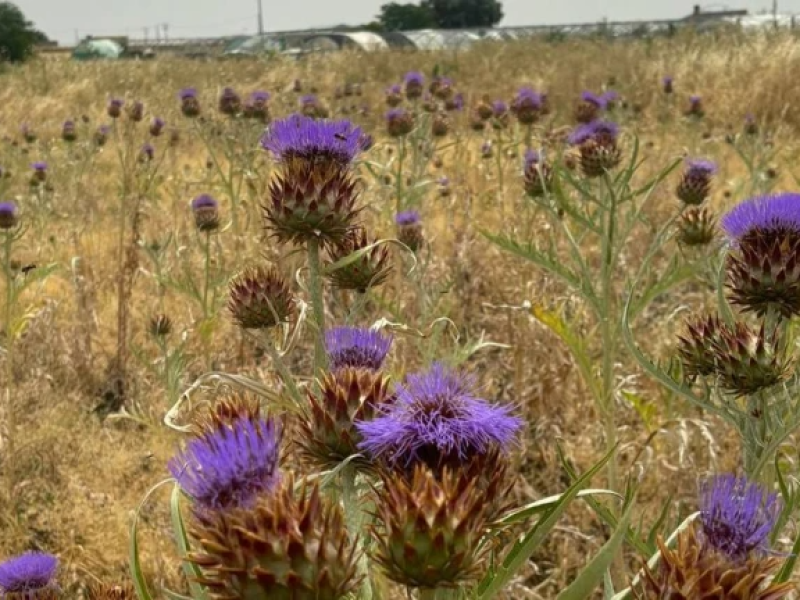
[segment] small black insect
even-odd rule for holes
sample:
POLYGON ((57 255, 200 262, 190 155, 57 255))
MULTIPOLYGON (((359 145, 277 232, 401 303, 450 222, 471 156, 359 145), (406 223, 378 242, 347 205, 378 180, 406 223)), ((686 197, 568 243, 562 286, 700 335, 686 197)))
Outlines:
POLYGON ((25 275, 26 275, 31 271, 37 268, 37 264, 30 264, 21 268, 20 271, 25 275))
POLYGON ((344 134, 340 133, 337 133, 333 135, 337 139, 341 141, 346 141, 347 139, 347 138, 344 134))

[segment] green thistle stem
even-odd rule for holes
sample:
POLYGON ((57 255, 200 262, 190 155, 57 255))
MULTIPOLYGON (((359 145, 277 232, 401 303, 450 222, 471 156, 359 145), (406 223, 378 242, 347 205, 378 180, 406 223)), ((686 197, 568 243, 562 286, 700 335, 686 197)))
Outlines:
POLYGON ((396 214, 403 210, 404 202, 404 164, 407 152, 406 137, 402 136, 400 139, 398 151, 398 166, 395 184, 396 188, 395 192, 396 196, 396 214))
MULTIPOLYGON (((13 348, 14 342, 12 330, 13 307, 15 292, 14 288, 15 284, 11 267, 11 252, 13 233, 8 229, 5 233, 3 264, 6 281, 6 302, 4 318, 4 330, 6 339, 5 350, 6 373, 5 408, 6 412, 5 416, 8 435, 6 442, 5 455, 13 460, 14 454, 14 444, 15 414, 12 391, 14 378, 13 365, 13 348)), ((10 501, 14 496, 15 483, 12 477, 8 477, 8 483, 9 487, 7 500, 10 501)))
POLYGON ((210 248, 211 234, 210 230, 205 232, 204 249, 204 278, 202 302, 204 319, 208 319, 209 317, 208 295, 210 286, 210 248))
MULTIPOLYGON (((364 537, 360 535, 363 526, 364 514, 360 506, 360 501, 356 485, 357 470, 351 463, 343 467, 341 473, 342 499, 347 527, 348 531, 358 538, 357 542, 359 546, 363 545, 364 537)), ((363 554, 358 564, 358 574, 364 578, 357 596, 360 600, 371 600, 373 596, 371 582, 369 576, 369 566, 367 554, 363 554)))
POLYGON ((269 333, 266 333, 261 339, 261 345, 265 350, 269 356, 276 371, 289 392, 290 395, 300 409, 303 407, 303 397, 296 383, 295 379, 282 359, 271 339, 266 339, 269 333))
POLYGON ((320 260, 320 245, 318 239, 314 238, 309 240, 307 245, 308 259, 310 292, 313 315, 317 330, 316 334, 315 345, 314 376, 327 367, 327 357, 324 346, 325 330, 325 311, 320 260))

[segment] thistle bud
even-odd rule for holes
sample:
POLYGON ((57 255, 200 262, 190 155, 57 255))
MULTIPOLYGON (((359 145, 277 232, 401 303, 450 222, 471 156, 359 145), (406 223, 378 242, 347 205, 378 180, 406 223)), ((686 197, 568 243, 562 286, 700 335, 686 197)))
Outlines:
POLYGON ((550 165, 543 160, 539 152, 530 149, 526 152, 524 168, 524 185, 526 193, 531 197, 535 198, 544 196, 552 189, 553 171, 550 165))
POLYGON ((710 212, 706 208, 691 207, 681 214, 678 224, 678 241, 685 246, 705 246, 709 244, 714 240, 716 233, 716 220, 710 212))
POLYGON ((64 141, 68 142, 72 142, 76 141, 78 136, 77 133, 76 125, 74 121, 68 120, 63 123, 61 136, 64 141))
POLYGON ((304 485, 297 496, 294 491, 294 481, 289 477, 280 490, 268 498, 261 498, 252 509, 244 508, 202 516, 189 531, 201 551, 189 554, 187 560, 201 568, 203 575, 198 581, 217 597, 234 598, 246 597, 253 600, 291 599, 296 600, 341 600, 356 589, 360 581, 355 571, 359 557, 354 538, 348 533, 340 506, 322 498, 318 486, 309 489, 304 485))
POLYGON ((674 81, 673 77, 669 76, 665 76, 662 80, 662 89, 665 94, 672 94, 674 91, 674 81))
POLYGON ((431 134, 435 137, 445 137, 450 131, 450 123, 446 114, 442 113, 436 113, 431 122, 431 134))
POLYGON ((197 96, 197 90, 194 88, 184 88, 179 92, 179 97, 181 104, 181 111, 183 115, 190 118, 194 118, 199 116, 201 112, 201 108, 199 100, 197 96))
MULTIPOLYGON (((371 420, 391 398, 388 379, 380 373, 362 368, 344 367, 326 375, 322 378, 320 392, 309 395, 305 418, 300 421, 297 443, 305 460, 309 463, 322 469, 333 469, 352 456, 360 453, 358 446, 362 439, 355 425, 356 421, 371 420)), ((364 458, 352 461, 360 468, 369 468, 370 462, 364 458)))
POLYGON ((418 211, 411 210, 398 213, 395 217, 397 236, 398 240, 414 252, 418 252, 424 244, 424 236, 420 216, 418 211))
POLYGON ((543 95, 530 88, 521 88, 518 92, 511 105, 511 111, 516 117, 519 122, 524 125, 530 125, 538 121, 543 113, 543 95))
POLYGON ((459 92, 446 100, 444 103, 444 107, 446 111, 451 112, 462 111, 464 107, 465 102, 463 93, 459 92))
POLYGON ((35 142, 38 137, 36 133, 31 126, 27 124, 23 124, 20 129, 22 135, 25 142, 31 144, 35 142))
POLYGON ((254 91, 250 96, 244 107, 244 117, 258 120, 264 123, 268 123, 271 120, 269 106, 270 93, 263 91, 254 91))
POLYGON ((722 324, 717 316, 706 316, 686 322, 686 332, 678 337, 679 342, 678 351, 687 381, 694 381, 698 376, 703 377, 711 375, 715 372, 715 363, 716 357, 713 350, 715 341, 718 339, 722 324))
POLYGON ((606 107, 603 98, 589 91, 584 91, 581 96, 581 100, 577 105, 575 109, 575 120, 579 123, 587 124, 598 119, 601 113, 606 107))
POLYGON ((482 143, 480 151, 481 155, 481 158, 485 160, 493 158, 494 154, 494 150, 492 142, 487 140, 482 143))
POLYGON ((404 137, 413 131, 414 127, 414 118, 412 114, 404 109, 400 108, 396 108, 387 112, 385 116, 387 128, 387 133, 392 137, 404 137))
POLYGON ((404 586, 427 588, 454 587, 479 579, 482 573, 482 565, 492 546, 480 543, 490 521, 485 497, 477 488, 476 481, 460 473, 447 470, 439 477, 421 465, 414 472, 410 481, 396 474, 384 476, 383 487, 377 491, 376 520, 373 530, 375 544, 372 557, 390 579, 404 586))
POLYGON ((326 119, 329 115, 329 111, 321 102, 315 94, 309 94, 302 97, 300 101, 301 110, 300 111, 302 115, 314 119, 326 119))
POLYGON ((151 122, 149 132, 151 136, 156 137, 160 136, 165 126, 165 121, 159 117, 155 117, 151 122))
POLYGON ((8 230, 16 227, 18 220, 18 213, 16 204, 12 202, 0 202, 0 230, 8 230))
POLYGON ((241 98, 236 91, 229 87, 225 87, 221 93, 218 102, 218 110, 223 114, 230 116, 238 115, 242 109, 242 103, 241 98))
POLYGON ((293 296, 283 277, 276 270, 268 270, 261 267, 247 270, 235 277, 230 286, 229 309, 233 317, 243 329, 267 329, 288 321, 294 313, 294 305, 293 296))
POLYGON ((115 119, 119 118, 122 112, 122 108, 124 104, 124 100, 117 98, 112 98, 109 102, 107 106, 107 113, 110 118, 115 119))
POLYGON ((723 390, 741 396, 746 396, 775 385, 783 380, 787 371, 787 359, 785 351, 776 331, 771 333, 766 333, 763 324, 757 330, 739 321, 732 327, 724 325, 720 327, 717 338, 712 341, 712 348, 715 364, 715 373, 723 390))
POLYGON ((391 108, 399 106, 403 102, 402 87, 398 84, 396 84, 391 86, 385 90, 385 100, 387 105, 391 108))
POLYGON ((758 135, 759 131, 759 127, 757 122, 755 118, 752 114, 747 114, 745 118, 744 131, 745 135, 754 136, 758 135))
POLYGON ((685 111, 685 115, 689 117, 702 118, 705 114, 703 103, 701 97, 697 95, 694 95, 689 97, 689 104, 685 111))
POLYGON ((493 117, 494 113, 493 106, 491 102, 489 97, 485 95, 476 106, 474 110, 475 117, 481 121, 487 121, 493 117))
POLYGON ((36 162, 31 165, 33 172, 31 180, 31 185, 35 186, 40 184, 46 181, 47 177, 48 164, 45 162, 36 162))
POLYGON ((100 125, 95 132, 93 138, 95 145, 99 147, 103 147, 108 141, 108 136, 110 132, 110 128, 106 125, 100 125))
POLYGON ((676 194, 679 199, 687 205, 696 206, 702 204, 709 195, 713 176, 717 170, 716 164, 711 161, 705 160, 690 159, 686 161, 687 167, 676 190, 676 194))
POLYGON ((172 330, 172 321, 167 315, 161 314, 153 316, 150 320, 148 329, 151 336, 158 338, 162 338, 168 336, 172 330))
POLYGON ((439 109, 439 104, 433 96, 429 93, 425 92, 421 103, 421 107, 424 112, 429 113, 436 113, 439 109))
POLYGON ((195 224, 198 231, 205 232, 209 232, 217 230, 220 224, 219 209, 218 203, 214 198, 207 194, 203 194, 192 199, 191 207, 195 218, 195 224))
POLYGON ((419 99, 423 95, 424 89, 424 74, 413 71, 406 74, 404 78, 404 85, 406 97, 411 100, 419 99))
POLYGON ((597 121, 577 127, 571 134, 568 140, 570 144, 579 147, 581 169, 587 178, 599 177, 608 171, 618 166, 621 161, 621 152, 617 142, 618 132, 618 125, 608 122, 597 121))
POLYGON ((155 149, 153 145, 149 143, 145 143, 142 147, 139 152, 138 161, 141 164, 148 164, 154 159, 155 155, 155 149))
POLYGON ((367 249, 372 243, 362 226, 351 230, 341 242, 331 247, 329 251, 331 263, 335 263, 360 252, 360 255, 353 261, 330 272, 328 277, 334 287, 344 290, 353 290, 363 293, 368 289, 379 286, 386 281, 391 270, 388 248, 384 245, 374 247, 367 249))
POLYGON ((144 117, 144 107, 143 103, 139 101, 136 101, 128 106, 127 114, 129 119, 133 122, 141 122, 144 117))

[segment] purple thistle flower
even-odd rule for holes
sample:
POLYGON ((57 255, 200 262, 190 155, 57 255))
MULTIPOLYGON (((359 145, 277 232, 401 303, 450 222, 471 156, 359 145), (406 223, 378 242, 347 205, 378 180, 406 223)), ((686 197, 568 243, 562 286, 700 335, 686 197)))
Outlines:
POLYGON ((699 104, 702 100, 701 96, 697 95, 691 95, 689 98, 690 104, 694 105, 699 104))
POLYGON ((619 133, 619 126, 612 122, 600 121, 595 121, 590 123, 580 125, 573 130, 568 137, 568 142, 572 145, 580 145, 590 140, 600 137, 609 137, 615 141, 619 133))
POLYGON ((344 327, 339 327, 326 332, 325 341, 325 347, 330 363, 331 370, 335 371, 346 367, 361 368, 377 371, 381 369, 388 353, 391 348, 393 340, 392 336, 385 336, 378 330, 344 327))
POLYGON ((395 223, 399 226, 410 226, 419 224, 421 219, 419 211, 413 210, 398 212, 395 217, 395 223))
POLYGON ((168 468, 183 491, 191 497, 200 509, 216 510, 249 506, 261 493, 269 493, 274 490, 280 479, 279 464, 280 429, 273 420, 241 418, 228 427, 223 427, 207 433, 190 441, 185 448, 169 461, 168 468))
POLYGON ((423 86, 425 81, 425 76, 420 72, 416 71, 412 71, 405 74, 404 79, 404 83, 407 87, 409 85, 418 86, 423 86))
POLYGON ((56 585, 54 580, 58 566, 58 559, 53 555, 35 552, 29 552, 9 559, 0 565, 0 597, 4 598, 11 594, 14 598, 32 599, 37 598, 40 591, 56 589, 56 585))
POLYGON ((501 117, 505 115, 508 111, 508 105, 505 101, 501 100, 497 100, 492 103, 492 110, 495 117, 501 117))
POLYGON ((717 173, 718 169, 716 163, 710 160, 702 159, 686 159, 686 176, 691 177, 710 177, 717 173))
POLYGON ((110 108, 114 108, 118 109, 122 107, 124 104, 124 100, 119 98, 112 98, 111 100, 110 98, 108 105, 110 108))
POLYGON ((537 109, 541 109, 543 104, 543 95, 529 87, 522 87, 517 93, 512 104, 514 106, 531 106, 537 109))
POLYGON ((540 152, 536 150, 532 149, 528 149, 525 154, 524 158, 525 168, 526 170, 537 164, 541 162, 542 157, 540 152))
POLYGON ((255 103, 264 103, 268 102, 271 96, 268 92, 259 90, 255 90, 250 95, 250 102, 255 103))
POLYGON ((48 168, 48 164, 45 162, 41 161, 39 162, 35 162, 31 164, 31 168, 32 167, 34 171, 41 173, 46 172, 48 168))
POLYGON ((619 98, 619 93, 614 90, 609 90, 601 94, 600 98, 602 101, 605 108, 610 108, 619 98))
POLYGON ((453 111, 459 111, 463 110, 465 104, 464 95, 463 93, 459 92, 447 103, 447 109, 453 111))
POLYGON ((12 202, 0 202, 0 230, 14 228, 18 222, 17 209, 16 204, 12 202))
POLYGON ((402 90, 402 86, 399 84, 393 84, 386 89, 386 94, 389 95, 397 95, 401 94, 402 90))
POLYGON ((606 102, 603 96, 594 93, 590 91, 583 91, 581 95, 581 100, 588 103, 595 105, 598 109, 606 109, 606 102))
POLYGON ((196 99, 198 94, 197 89, 193 87, 189 87, 181 89, 178 95, 179 99, 183 101, 189 99, 196 99))
POLYGON ((316 95, 312 94, 308 94, 301 97, 300 102, 301 106, 305 107, 310 106, 314 106, 318 104, 318 99, 316 95))
POLYGON ((218 203, 211 195, 207 194, 202 194, 192 199, 191 206, 193 211, 197 211, 203 209, 218 208, 218 203))
POLYGON ((344 165, 350 164, 362 149, 362 130, 347 120, 318 120, 296 114, 285 119, 277 121, 266 131, 261 141, 262 147, 273 154, 276 160, 283 161, 292 158, 301 158, 306 160, 329 159, 344 165))
POLYGON ((522 424, 521 419, 512 415, 510 407, 491 404, 474 396, 475 381, 473 377, 450 369, 437 362, 428 372, 408 376, 405 385, 397 387, 395 403, 385 408, 383 414, 370 421, 355 424, 363 437, 360 447, 375 458, 385 460, 391 464, 407 468, 420 461, 435 467, 447 464, 460 464, 478 454, 486 454, 496 450, 505 451, 512 445, 522 424))
POLYGON ((140 151, 140 159, 143 161, 150 161, 154 158, 155 154, 155 149, 153 145, 149 143, 145 143, 142 147, 140 151))
POLYGON ((722 228, 729 238, 735 241, 740 240, 754 229, 766 230, 787 229, 800 232, 800 193, 781 193, 773 195, 757 197, 745 201, 736 206, 723 216, 720 222, 722 228))
POLYGON ((738 561, 746 559, 752 551, 768 551, 768 538, 779 517, 781 510, 781 504, 776 494, 769 493, 757 483, 748 481, 746 477, 737 477, 731 474, 714 477, 702 483, 700 491, 700 514, 703 536, 710 545, 730 558, 738 561))

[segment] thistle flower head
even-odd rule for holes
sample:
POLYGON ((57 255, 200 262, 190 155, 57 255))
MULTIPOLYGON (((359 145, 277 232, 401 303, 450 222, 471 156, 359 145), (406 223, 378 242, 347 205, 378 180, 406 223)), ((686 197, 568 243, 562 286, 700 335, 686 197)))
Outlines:
POLYGON ((703 159, 686 159, 686 167, 681 180, 676 190, 677 197, 686 204, 692 206, 696 206, 702 204, 709 195, 713 176, 715 175, 718 169, 716 164, 712 161, 703 159))
POLYGON ((14 228, 18 222, 18 212, 16 204, 12 202, 0 202, 0 230, 5 230, 14 228))
POLYGON ((705 113, 701 96, 697 95, 693 95, 689 97, 689 104, 685 112, 686 115, 692 117, 703 117, 705 113))
POLYGON ((172 321, 167 314, 156 314, 149 320, 148 330, 151 335, 156 338, 160 338, 168 336, 172 330, 172 321))
POLYGON ((402 108, 398 107, 386 112, 385 117, 388 134, 392 137, 402 137, 407 135, 413 131, 414 125, 414 117, 412 113, 402 108))
POLYGON ((144 104, 140 101, 135 101, 128 105, 127 112, 128 117, 131 121, 136 122, 140 122, 144 117, 144 104))
POLYGON ((508 113, 509 109, 508 105, 505 101, 501 100, 495 100, 492 104, 492 108, 493 116, 497 118, 503 116, 508 113))
POLYGON ((288 321, 294 313, 295 307, 292 293, 284 278, 276 270, 260 268, 246 270, 235 277, 230 286, 229 309, 233 317, 243 329, 268 329, 288 321))
POLYGON ((219 213, 219 204, 210 194, 202 194, 192 199, 191 206, 195 219, 195 225, 199 231, 208 232, 218 229, 220 224, 219 213))
POLYGON ((163 118, 158 117, 154 117, 151 121, 149 131, 152 136, 156 137, 160 136, 166 124, 163 118))
POLYGON ((711 243, 715 238, 717 225, 715 217, 705 208, 691 207, 683 212, 678 223, 678 241, 685 246, 705 246, 711 243))
POLYGON ((242 101, 240 96, 233 88, 225 87, 220 94, 218 101, 218 110, 223 114, 230 116, 238 115, 242 108, 242 101))
POLYGON ((120 117, 123 105, 124 105, 124 100, 119 98, 113 98, 109 100, 107 107, 107 112, 108 116, 114 119, 120 117))
POLYGON ((527 194, 534 198, 543 196, 552 188, 554 172, 550 164, 545 161, 541 153, 533 149, 527 149, 524 159, 524 186, 527 194))
POLYGON ((709 348, 713 359, 713 373, 717 377, 720 388, 725 392, 738 396, 747 396, 780 383, 786 375, 788 360, 783 342, 776 331, 766 332, 763 324, 757 330, 743 322, 735 322, 732 327, 722 323, 718 328, 715 336, 705 341, 709 348))
POLYGON ((424 86, 425 78, 424 74, 418 71, 409 71, 404 76, 404 84, 407 85, 411 84, 416 85, 424 86))
POLYGON ((250 102, 256 104, 260 104, 267 103, 271 97, 269 92, 261 90, 256 90, 251 93, 249 98, 250 102))
POLYGON ((64 141, 71 142, 75 141, 77 138, 77 133, 75 121, 68 120, 63 123, 62 128, 62 138, 64 141))
POLYGON ((468 375, 450 369, 437 363, 427 372, 408 376, 406 384, 397 388, 397 400, 374 420, 360 423, 358 427, 364 439, 360 447, 375 458, 404 469, 412 468, 415 463, 424 463, 435 469, 441 469, 444 465, 457 466, 463 464, 468 458, 498 450, 505 451, 512 445, 522 424, 521 420, 513 415, 509 407, 491 404, 474 396, 475 380, 468 375))
POLYGON ((674 78, 671 76, 664 76, 662 79, 662 88, 665 94, 669 94, 673 93, 674 89, 674 78))
POLYGON ((568 137, 568 144, 579 146, 581 168, 585 176, 590 178, 602 176, 605 172, 618 166, 621 160, 621 151, 618 145, 617 140, 619 129, 615 123, 603 121, 594 121, 578 126, 568 137))
POLYGON ((355 368, 379 371, 382 367, 385 359, 392 346, 393 338, 385 335, 378 330, 349 327, 340 327, 326 331, 325 344, 331 370, 335 371, 345 368, 355 368))
POLYGON ((412 252, 416 252, 424 245, 424 237, 420 215, 418 211, 412 210, 399 212, 395 217, 398 241, 406 245, 412 252))
POLYGON ((41 161, 39 162, 35 162, 31 164, 32 169, 36 172, 46 172, 48 169, 48 164, 45 162, 41 161))
POLYGON ((573 130, 568 137, 568 143, 572 145, 579 146, 591 140, 606 139, 616 141, 619 134, 619 128, 616 123, 605 121, 596 121, 589 123, 580 125, 573 130))
POLYGON ((200 115, 201 109, 197 90, 192 87, 181 89, 178 95, 181 102, 181 111, 186 117, 193 118, 200 115))
POLYGON ((199 512, 207 510, 220 510, 252 505, 259 495, 273 492, 281 479, 278 469, 281 432, 276 422, 268 419, 252 420, 244 417, 225 428, 207 432, 191 440, 169 463, 169 469, 183 491, 192 498, 199 512))
POLYGON ((415 99, 419 98, 423 95, 425 78, 421 72, 414 71, 406 73, 404 77, 404 86, 406 97, 410 99, 415 99))
POLYGON ((777 521, 781 511, 781 504, 776 495, 769 492, 758 484, 743 477, 728 474, 714 477, 702 483, 700 491, 701 517, 703 538, 708 544, 734 561, 744 561, 752 552, 764 552, 769 550, 769 537, 777 521))
POLYGON ((154 159, 155 155, 155 147, 149 143, 145 143, 141 148, 139 154, 139 163, 148 163, 154 159))
POLYGON ((347 120, 318 120, 296 114, 284 119, 276 121, 267 129, 261 141, 262 147, 271 153, 278 162, 286 163, 295 159, 313 163, 327 162, 336 164, 343 168, 349 166, 355 159, 361 150, 362 130, 347 120))
POLYGON ((230 429, 238 423, 246 421, 257 423, 261 420, 261 405, 258 397, 254 395, 235 393, 216 400, 212 404, 197 412, 192 420, 192 433, 197 437, 215 433, 225 429, 230 429))
POLYGON ((288 600, 341 600, 355 590, 360 580, 356 573, 359 555, 354 535, 348 533, 340 506, 323 498, 317 486, 309 490, 305 485, 296 493, 293 479, 288 478, 278 491, 268 498, 261 498, 251 507, 202 515, 190 532, 199 550, 186 558, 199 567, 204 575, 197 580, 217 598, 242 598, 288 600))
POLYGON ((36 552, 29 552, 11 558, 0 564, 0 598, 18 598, 22 600, 33 600, 39 598, 48 598, 48 593, 52 598, 57 589, 55 578, 58 567, 58 560, 54 555, 36 552))
POLYGON ((789 230, 800 233, 800 194, 794 193, 781 193, 773 195, 758 197, 742 202, 723 216, 721 220, 721 227, 732 241, 739 242, 752 232, 759 231, 765 234, 772 233, 782 230, 789 230))
POLYGON ((581 101, 591 104, 595 106, 599 109, 604 109, 606 105, 605 101, 602 95, 599 95, 590 91, 586 90, 581 93, 581 101))
POLYGON ((517 93, 511 104, 510 110, 517 118, 521 124, 528 125, 535 123, 544 112, 545 106, 545 100, 544 95, 528 87, 523 87, 517 93))
POLYGON ((198 95, 197 89, 193 87, 188 87, 180 90, 178 96, 180 100, 184 101, 188 99, 196 99, 198 95))
POLYGON ((420 223, 420 213, 415 210, 409 210, 397 213, 395 217, 395 223, 399 226, 409 226, 416 225, 420 223))

